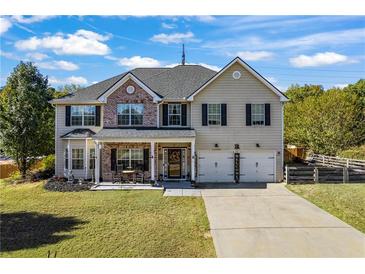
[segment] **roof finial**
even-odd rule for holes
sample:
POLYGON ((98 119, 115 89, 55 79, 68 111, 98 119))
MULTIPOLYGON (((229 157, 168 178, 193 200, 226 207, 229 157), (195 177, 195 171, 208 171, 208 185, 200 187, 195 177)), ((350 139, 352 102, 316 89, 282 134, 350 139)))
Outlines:
POLYGON ((182 65, 185 65, 185 51, 184 44, 181 46, 183 46, 182 49, 182 65))

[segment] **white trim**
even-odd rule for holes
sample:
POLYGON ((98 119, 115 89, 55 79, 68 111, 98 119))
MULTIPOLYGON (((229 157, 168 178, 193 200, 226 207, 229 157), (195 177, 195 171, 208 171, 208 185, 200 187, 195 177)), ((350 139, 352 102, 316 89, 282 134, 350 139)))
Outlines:
POLYGON ((155 156, 154 158, 155 154, 155 142, 152 141, 150 144, 150 160, 151 180, 154 181, 155 181, 155 156))
POLYGON ((98 141, 95 141, 95 181, 96 183, 100 183, 100 145, 98 141))
POLYGON ((283 175, 284 169, 283 171, 284 165, 284 133, 284 103, 281 103, 281 135, 281 159, 282 165, 281 167, 282 179, 284 179, 283 175))
POLYGON ((67 143, 68 153, 68 176, 69 174, 72 169, 72 156, 71 143, 69 138, 68 141, 68 145, 67 143))
POLYGON ((192 142, 191 140, 191 169, 190 167, 191 173, 191 177, 190 175, 191 181, 195 181, 196 177, 195 179, 195 168, 196 154, 195 156, 196 152, 195 143, 195 138, 192 142))
POLYGON ((88 177, 88 160, 89 156, 88 158, 89 153, 88 146, 88 141, 89 140, 85 139, 85 155, 84 153, 85 163, 84 165, 85 169, 85 179, 89 178, 88 177))
POLYGON ((129 80, 131 80, 138 84, 145 91, 151 96, 153 97, 153 102, 157 102, 161 101, 161 98, 152 90, 136 77, 131 73, 129 72, 103 94, 97 99, 101 102, 105 103, 107 102, 107 98, 121 86, 129 80))
POLYGON ((186 142, 186 143, 190 142, 195 141, 195 137, 187 138, 189 137, 185 138, 118 138, 98 139, 94 141, 101 142, 106 142, 104 143, 111 142, 121 142, 144 143, 148 143, 152 141, 157 142, 164 143, 162 142, 171 143, 177 143, 186 142))
POLYGON ((247 64, 244 62, 238 57, 234 59, 207 82, 187 98, 188 101, 193 101, 195 96, 212 82, 215 80, 229 68, 236 63, 238 63, 247 70, 267 87, 277 95, 280 97, 280 101, 284 102, 289 100, 286 96, 285 96, 276 88, 266 79, 260 75, 255 71, 247 64))

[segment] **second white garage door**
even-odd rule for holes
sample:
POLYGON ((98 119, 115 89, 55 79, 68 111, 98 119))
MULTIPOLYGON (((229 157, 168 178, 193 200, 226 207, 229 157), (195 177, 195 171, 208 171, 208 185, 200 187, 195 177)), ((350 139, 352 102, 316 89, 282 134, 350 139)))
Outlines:
MULTIPOLYGON (((234 155, 233 151, 198 151, 198 182, 234 182, 234 162, 233 157, 234 155)), ((250 152, 240 152, 240 182, 274 182, 275 178, 274 172, 275 168, 275 158, 273 152, 254 151, 250 152)))
POLYGON ((274 172, 275 168, 275 158, 273 152, 258 152, 249 152, 241 153, 240 158, 241 156, 240 167, 240 182, 274 182, 275 178, 274 172))

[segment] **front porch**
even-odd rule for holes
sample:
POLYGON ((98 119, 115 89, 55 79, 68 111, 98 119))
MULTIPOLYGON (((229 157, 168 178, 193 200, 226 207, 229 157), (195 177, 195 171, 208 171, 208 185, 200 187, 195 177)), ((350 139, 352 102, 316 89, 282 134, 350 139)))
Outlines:
POLYGON ((157 129, 153 130, 131 129, 104 129, 93 137, 95 145, 95 182, 98 184, 104 183, 114 185, 115 188, 129 187, 125 184, 121 184, 122 186, 116 186, 115 182, 122 183, 127 183, 131 180, 124 180, 126 173, 133 173, 132 178, 139 177, 138 181, 132 179, 133 183, 153 184, 157 182, 161 184, 166 181, 181 182, 195 182, 195 132, 192 130, 171 130, 157 129), (114 133, 111 137, 109 133, 114 133), (116 181, 115 178, 121 178, 116 181))

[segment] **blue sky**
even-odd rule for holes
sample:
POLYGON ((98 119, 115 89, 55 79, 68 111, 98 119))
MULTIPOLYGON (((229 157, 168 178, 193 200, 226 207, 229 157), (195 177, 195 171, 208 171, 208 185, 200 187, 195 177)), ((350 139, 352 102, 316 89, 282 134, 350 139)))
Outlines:
POLYGON ((34 61, 44 75, 48 75, 50 84, 55 87, 68 83, 87 85, 100 81, 135 67, 155 67, 174 66, 181 61, 181 44, 185 42, 187 63, 204 65, 214 69, 220 69, 236 56, 239 56, 283 91, 291 84, 321 84, 326 87, 343 86, 365 77, 365 16, 355 16, 177 16, 58 16, 54 17, 40 16, 1 16, 0 21, 1 47, 1 85, 4 85, 13 68, 21 60, 34 61))

